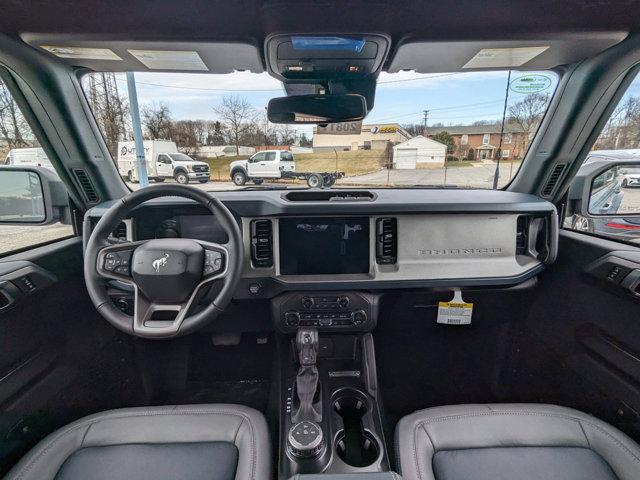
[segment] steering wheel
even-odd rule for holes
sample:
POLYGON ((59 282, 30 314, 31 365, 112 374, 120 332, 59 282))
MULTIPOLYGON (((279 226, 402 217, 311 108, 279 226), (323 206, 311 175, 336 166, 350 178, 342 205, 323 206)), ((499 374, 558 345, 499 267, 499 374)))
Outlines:
POLYGON ((119 330, 138 337, 159 339, 177 337, 197 330, 217 317, 229 303, 240 278, 243 262, 243 244, 240 230, 234 216, 218 199, 199 189, 178 185, 163 185, 142 189, 128 194, 109 208, 96 225, 87 243, 84 260, 84 277, 91 300, 101 315, 119 330), (193 200, 205 207, 213 214, 228 237, 227 243, 221 244, 192 239, 176 238, 146 240, 114 244, 108 240, 109 235, 134 208, 149 200, 160 197, 181 197, 193 200), (108 284, 112 279, 131 285, 134 291, 134 314, 130 317, 116 307, 108 295, 108 284), (191 312, 206 291, 215 281, 222 281, 223 285, 212 302, 198 312, 191 312))

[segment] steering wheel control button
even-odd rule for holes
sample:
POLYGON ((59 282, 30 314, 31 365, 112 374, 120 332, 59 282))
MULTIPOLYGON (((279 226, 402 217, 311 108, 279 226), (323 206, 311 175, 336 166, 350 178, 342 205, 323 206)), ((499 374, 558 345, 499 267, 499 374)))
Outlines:
POLYGON ((208 275, 220 272, 223 267, 223 260, 222 253, 217 251, 209 250, 205 250, 204 269, 204 274, 208 275))
POLYGON ((249 285, 248 290, 250 294, 255 295, 259 294, 261 289, 261 285, 258 283, 253 283, 249 285))
POLYGON ((103 266, 105 270, 110 271, 114 271, 114 270, 119 264, 119 258, 116 254, 116 253, 111 252, 106 255, 104 260, 104 264, 103 266))
POLYGON ((322 450, 324 446, 324 436, 321 428, 317 423, 309 421, 302 421, 292 426, 288 434, 288 442, 291 453, 295 456, 301 458, 308 458, 318 455, 322 450))

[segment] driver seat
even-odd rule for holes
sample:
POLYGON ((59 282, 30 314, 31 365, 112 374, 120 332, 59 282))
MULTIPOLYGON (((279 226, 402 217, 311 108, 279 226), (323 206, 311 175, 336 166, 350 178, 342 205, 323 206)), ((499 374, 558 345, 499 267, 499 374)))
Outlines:
POLYGON ((114 410, 89 416, 72 423, 51 434, 34 447, 6 476, 4 480, 131 480, 173 479, 190 480, 267 480, 271 478, 271 449, 267 425, 262 413, 247 407, 234 405, 196 405, 134 408, 114 410))

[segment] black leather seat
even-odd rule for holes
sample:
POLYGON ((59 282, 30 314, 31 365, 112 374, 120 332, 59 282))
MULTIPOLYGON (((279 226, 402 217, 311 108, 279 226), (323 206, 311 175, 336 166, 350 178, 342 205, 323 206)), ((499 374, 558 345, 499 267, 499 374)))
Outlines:
POLYGON ((402 419, 396 429, 396 451, 402 476, 406 480, 538 480, 543 479, 566 480, 628 480, 640 478, 640 446, 619 430, 591 416, 572 409, 548 405, 526 404, 487 404, 438 407, 416 412, 402 419))
POLYGON ((193 480, 268 480, 271 476, 271 451, 267 425, 261 413, 247 407, 232 405, 191 405, 183 406, 156 407, 115 410, 94 415, 81 419, 51 434, 30 451, 9 473, 5 479, 20 480, 153 480, 170 479, 193 480))

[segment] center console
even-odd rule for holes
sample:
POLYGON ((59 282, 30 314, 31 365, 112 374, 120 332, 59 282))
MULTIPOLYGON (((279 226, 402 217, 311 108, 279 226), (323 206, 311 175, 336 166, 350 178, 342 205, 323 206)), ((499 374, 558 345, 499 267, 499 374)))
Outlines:
POLYGON ((281 385, 279 478, 284 479, 299 474, 331 474, 387 472, 390 468, 385 445, 379 403, 373 337, 369 332, 376 324, 378 300, 376 296, 358 292, 306 292, 281 295, 272 302, 273 317, 277 328, 282 334, 279 338, 281 385))

